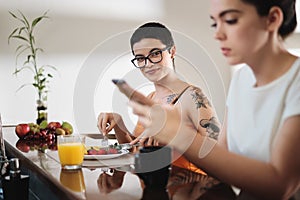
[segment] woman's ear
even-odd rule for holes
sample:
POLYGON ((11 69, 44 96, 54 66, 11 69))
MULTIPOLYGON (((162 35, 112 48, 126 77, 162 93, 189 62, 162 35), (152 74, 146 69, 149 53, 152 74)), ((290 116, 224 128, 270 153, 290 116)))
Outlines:
POLYGON ((278 31, 283 22, 283 16, 284 18, 282 10, 277 6, 275 6, 271 8, 268 15, 267 20, 267 25, 269 30, 275 32, 273 31, 278 31))
POLYGON ((170 52, 172 60, 174 57, 175 59, 176 51, 176 46, 174 45, 175 46, 171 47, 170 52))

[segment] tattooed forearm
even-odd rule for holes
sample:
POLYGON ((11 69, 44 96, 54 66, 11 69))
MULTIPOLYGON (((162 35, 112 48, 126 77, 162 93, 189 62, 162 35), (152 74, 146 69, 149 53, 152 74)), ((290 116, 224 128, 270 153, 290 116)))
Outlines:
POLYGON ((208 137, 212 138, 217 140, 218 136, 219 136, 220 130, 219 124, 216 118, 214 117, 213 117, 209 119, 202 119, 199 123, 201 127, 206 128, 206 132, 208 137))
POLYGON ((193 91, 191 95, 192 95, 192 99, 195 101, 197 109, 200 108, 208 108, 208 106, 211 107, 211 104, 208 99, 204 94, 201 89, 197 88, 198 87, 193 87, 192 89, 193 91))

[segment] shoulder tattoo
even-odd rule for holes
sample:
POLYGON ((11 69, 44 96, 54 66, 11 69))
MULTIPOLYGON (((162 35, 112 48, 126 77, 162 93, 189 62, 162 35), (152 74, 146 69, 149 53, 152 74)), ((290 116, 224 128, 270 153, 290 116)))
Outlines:
POLYGON ((166 97, 167 99, 166 101, 168 104, 172 103, 175 98, 177 98, 178 95, 176 94, 171 94, 166 97))

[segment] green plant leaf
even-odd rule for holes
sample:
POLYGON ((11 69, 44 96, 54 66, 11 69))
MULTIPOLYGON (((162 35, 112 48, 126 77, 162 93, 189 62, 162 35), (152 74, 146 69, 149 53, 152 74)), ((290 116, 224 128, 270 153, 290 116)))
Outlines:
POLYGON ((22 85, 17 89, 16 93, 17 92, 23 88, 29 85, 32 85, 29 83, 27 83, 22 85))
POLYGON ((15 75, 17 75, 21 70, 17 68, 14 69, 16 70, 12 73, 15 75))
POLYGON ((45 82, 46 80, 46 78, 44 78, 40 80, 40 82, 41 84, 45 82))
POLYGON ((21 51, 21 48, 31 48, 27 45, 24 44, 20 45, 16 48, 15 52, 18 53, 16 52, 21 51))
POLYGON ((17 56, 16 55, 17 58, 24 52, 28 49, 29 49, 31 48, 27 45, 21 45, 19 46, 18 46, 16 50, 17 56), (20 48, 25 47, 22 49, 20 48))
POLYGON ((14 73, 12 74, 17 74, 22 71, 26 69, 31 70, 29 71, 34 72, 32 68, 29 66, 24 66, 20 68, 16 68, 14 73))
POLYGON ((30 41, 26 38, 22 36, 18 35, 14 35, 10 38, 14 38, 26 41, 27 42, 28 42, 30 41))
POLYGON ((23 66, 26 65, 30 65, 31 62, 27 60, 25 60, 23 64, 23 66))
POLYGON ((24 29, 25 31, 26 29, 26 27, 23 27, 19 28, 18 34, 21 35, 24 29))
POLYGON ((32 23, 31 27, 32 27, 33 30, 34 28, 42 19, 47 18, 49 17, 45 15, 43 15, 35 19, 34 20, 32 23))
POLYGON ((36 24, 40 22, 43 18, 43 16, 39 17, 35 19, 34 18, 34 22, 33 20, 31 27, 32 25, 32 28, 34 28, 36 24))
POLYGON ((29 63, 30 62, 30 58, 34 57, 30 54, 30 55, 27 56, 27 62, 29 63))
POLYGON ((36 54, 38 51, 43 52, 45 51, 41 48, 36 48, 35 50, 36 54))
POLYGON ((44 70, 43 67, 40 67, 38 71, 39 74, 42 75, 43 75, 44 70))
POLYGON ((15 28, 17 29, 14 29, 11 33, 8 38, 8 45, 9 43, 9 42, 12 37, 19 29, 20 28, 15 28))
POLYGON ((27 19, 22 12, 18 10, 21 15, 22 16, 25 23, 23 23, 27 26, 26 27, 30 28, 30 25, 27 19))
POLYGON ((14 18, 19 19, 15 14, 10 11, 9 10, 10 16, 11 14, 14 18))

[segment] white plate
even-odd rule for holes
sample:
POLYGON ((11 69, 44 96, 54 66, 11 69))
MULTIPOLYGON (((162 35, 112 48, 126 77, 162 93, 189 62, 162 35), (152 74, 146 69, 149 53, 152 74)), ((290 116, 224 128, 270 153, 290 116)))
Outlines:
POLYGON ((129 151, 127 150, 120 150, 121 152, 116 154, 112 154, 98 155, 84 155, 84 159, 89 160, 94 160, 109 159, 116 158, 129 153, 129 151))

